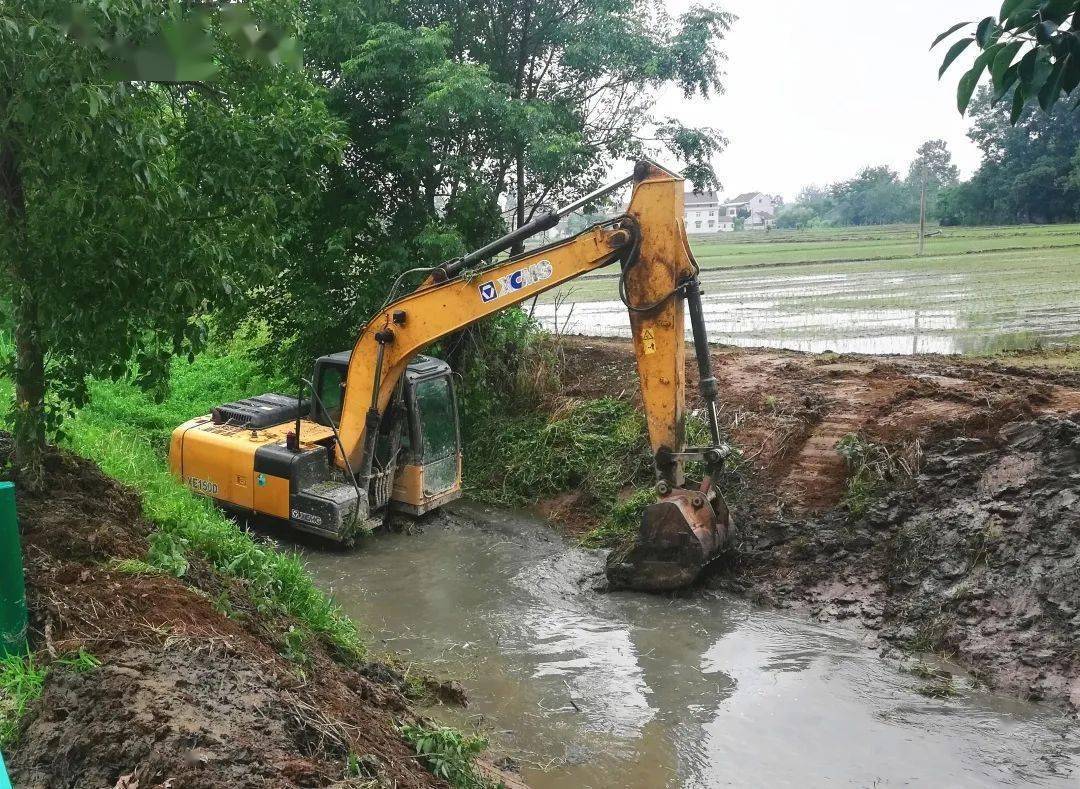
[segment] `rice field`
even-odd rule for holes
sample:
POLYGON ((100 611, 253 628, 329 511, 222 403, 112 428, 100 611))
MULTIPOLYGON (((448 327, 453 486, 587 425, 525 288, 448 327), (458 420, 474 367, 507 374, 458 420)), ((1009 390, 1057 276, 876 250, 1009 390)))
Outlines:
MULTIPOLYGON (((795 350, 908 354, 925 352, 983 354, 1004 350, 1060 345, 1080 337, 1080 225, 932 229, 923 257, 917 256, 917 231, 911 226, 796 231, 744 232, 690 239, 700 268, 710 340, 733 345, 790 348, 795 350)), ((617 298, 617 271, 604 271, 546 295, 534 313, 549 330, 600 336, 628 336, 627 312, 617 298)))

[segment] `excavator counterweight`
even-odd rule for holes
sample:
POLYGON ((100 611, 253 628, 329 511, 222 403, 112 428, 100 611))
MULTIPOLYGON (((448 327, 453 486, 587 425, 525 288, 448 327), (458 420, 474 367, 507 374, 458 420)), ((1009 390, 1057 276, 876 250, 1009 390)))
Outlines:
POLYGON ((728 510, 713 482, 726 456, 716 418, 717 383, 711 372, 696 267, 683 224, 684 179, 652 162, 641 161, 631 176, 558 211, 546 214, 469 255, 423 271, 427 276, 413 292, 398 297, 396 281, 384 307, 366 325, 351 350, 320 357, 297 397, 271 394, 221 406, 176 428, 170 447, 170 467, 192 490, 241 515, 273 518, 341 543, 350 543, 361 528, 378 525, 390 510, 422 515, 461 496, 461 457, 453 379, 446 363, 420 355, 434 342, 469 325, 590 272, 618 263, 620 295, 629 312, 651 446, 655 462, 657 501, 646 509, 635 546, 609 559, 609 576, 616 587, 665 592, 691 583, 725 543, 732 529, 728 510), (497 257, 535 234, 553 227, 562 217, 632 181, 633 193, 625 215, 593 226, 575 236, 507 258, 497 257), (685 312, 689 313, 711 444, 704 448, 685 446, 685 312), (702 484, 687 489, 683 465, 691 460, 703 463, 706 473, 702 484))

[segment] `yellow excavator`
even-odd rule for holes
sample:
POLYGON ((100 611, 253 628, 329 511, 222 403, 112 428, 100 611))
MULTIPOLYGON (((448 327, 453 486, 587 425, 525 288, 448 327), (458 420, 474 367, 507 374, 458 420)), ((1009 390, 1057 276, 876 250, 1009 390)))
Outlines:
POLYGON ((691 583, 725 543, 732 529, 729 511, 714 482, 729 451, 721 440, 716 413, 717 380, 712 376, 698 277, 684 227, 684 179, 651 161, 640 161, 631 176, 528 223, 483 248, 432 269, 410 272, 427 276, 416 290, 400 297, 397 292, 408 272, 395 282, 384 306, 362 330, 352 350, 318 358, 311 381, 303 381, 299 398, 273 393, 225 404, 176 428, 171 436, 170 465, 173 473, 194 491, 241 515, 274 517, 297 529, 350 545, 359 530, 376 526, 392 511, 419 516, 461 497, 462 458, 454 385, 449 365, 421 353, 441 338, 571 280, 617 262, 620 295, 628 309, 656 473, 657 502, 646 508, 635 545, 608 562, 608 576, 618 587, 665 592, 691 583), (632 182, 634 190, 626 213, 568 238, 507 258, 495 257, 557 225, 562 218, 632 182), (690 320, 702 395, 713 442, 707 448, 685 446, 685 312, 690 320), (704 463, 704 481, 692 489, 685 488, 684 464, 690 460, 704 463))

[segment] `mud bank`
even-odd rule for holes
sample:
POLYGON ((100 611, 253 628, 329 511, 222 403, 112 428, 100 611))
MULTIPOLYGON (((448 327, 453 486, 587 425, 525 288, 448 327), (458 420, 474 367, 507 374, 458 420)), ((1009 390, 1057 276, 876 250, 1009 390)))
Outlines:
MULTIPOLYGON (((721 418, 743 457, 731 490, 742 534, 708 584, 741 592, 763 603, 801 610, 816 618, 850 620, 866 628, 866 642, 915 652, 940 652, 952 657, 992 687, 1027 699, 1059 702, 1080 709, 1080 558, 1080 376, 1075 371, 948 357, 880 357, 717 348, 712 355, 721 383, 721 418), (916 475, 856 518, 842 502, 849 472, 836 444, 850 434, 908 456, 916 475)), ((619 341, 566 338, 566 390, 575 397, 617 392, 636 398, 636 376, 630 344, 619 341)), ((688 372, 690 407, 697 401, 693 372, 688 372)))
POLYGON ((102 663, 83 673, 55 662, 50 669, 41 698, 31 708, 7 757, 14 784, 25 789, 52 787, 274 787, 359 785, 360 777, 399 787, 446 786, 424 768, 396 726, 420 720, 409 708, 401 676, 387 665, 349 661, 289 617, 259 610, 244 584, 192 559, 182 580, 128 562, 146 557, 152 526, 142 517, 139 496, 101 474, 93 463, 55 452, 47 458, 51 490, 41 495, 18 494, 31 620, 31 645, 42 663, 83 648, 102 663), (350 754, 355 758, 351 778, 346 778, 350 754))
MULTIPOLYGON (((755 507, 795 516, 824 513, 841 502, 847 476, 844 459, 836 450, 837 441, 850 433, 895 446, 925 446, 953 437, 991 437, 1007 423, 1049 413, 1063 415, 1080 411, 1080 371, 1018 365, 1019 355, 1002 363, 961 357, 810 354, 781 350, 716 347, 711 355, 720 390, 719 410, 723 427, 742 452, 742 460, 756 496, 755 507)), ((633 350, 629 341, 568 337, 559 340, 563 347, 562 387, 569 398, 619 396, 640 402, 633 350)), ((697 376, 691 357, 687 364, 688 407, 698 405, 697 376)), ((566 518, 573 526, 573 512, 566 518)))
POLYGON ((839 511, 811 520, 768 519, 749 523, 731 562, 710 583, 776 606, 802 609, 819 619, 852 619, 905 651, 945 653, 970 669, 991 688, 1027 699, 1058 701, 1080 709, 1080 481, 1080 424, 1072 419, 1044 416, 1034 421, 1011 423, 990 439, 959 438, 943 442, 926 455, 921 472, 907 489, 893 492, 856 520, 839 511))

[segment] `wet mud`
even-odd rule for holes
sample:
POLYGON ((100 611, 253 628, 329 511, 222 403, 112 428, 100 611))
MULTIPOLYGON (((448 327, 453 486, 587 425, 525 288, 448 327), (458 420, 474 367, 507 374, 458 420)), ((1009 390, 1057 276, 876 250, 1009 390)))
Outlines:
MULTIPOLYGON (((1080 411, 1080 372, 1020 367, 959 357, 881 357, 846 354, 809 355, 792 351, 715 347, 711 355, 720 390, 719 410, 724 429, 742 451, 758 509, 798 516, 825 512, 840 502, 848 474, 843 458, 836 450, 837 441, 850 433, 901 448, 919 449, 952 437, 989 438, 1007 423, 1048 413, 1067 414, 1080 411)), ((641 402, 632 346, 628 341, 566 337, 559 340, 564 361, 563 384, 567 397, 622 397, 641 402)), ((572 528, 576 525, 573 503, 556 502, 549 513, 572 528)), ((688 407, 698 407, 697 373, 690 358, 687 365, 688 407)))
POLYGON ((766 520, 749 527, 728 566, 711 581, 714 585, 747 593, 754 599, 777 606, 803 609, 819 619, 850 619, 907 651, 945 653, 970 669, 988 686, 1024 699, 1052 701, 1080 707, 1080 415, 1072 419, 1050 416, 1009 424, 989 439, 959 438, 941 442, 926 454, 917 478, 874 505, 864 517, 855 520, 842 511, 811 520, 766 520))

